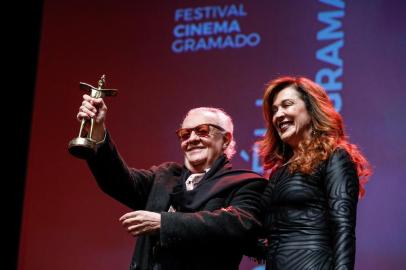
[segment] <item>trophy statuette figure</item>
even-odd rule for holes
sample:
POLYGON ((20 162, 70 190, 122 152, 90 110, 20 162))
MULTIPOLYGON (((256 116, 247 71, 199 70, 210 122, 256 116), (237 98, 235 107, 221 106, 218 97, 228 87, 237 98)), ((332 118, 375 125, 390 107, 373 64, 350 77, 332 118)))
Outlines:
MULTIPOLYGON (((92 137, 93 133, 94 120, 92 117, 90 120, 84 119, 81 122, 79 133, 79 136, 73 139, 69 142, 68 149, 69 153, 78 158, 85 159, 92 156, 96 153, 97 149, 97 144, 96 140, 92 137), (86 132, 85 127, 90 121, 90 124, 88 132, 86 132)), ((89 92, 90 96, 94 98, 102 98, 108 96, 115 96, 118 94, 118 90, 114 89, 104 89, 105 81, 105 75, 102 75, 98 83, 98 88, 86 83, 80 82, 80 89, 89 92)))

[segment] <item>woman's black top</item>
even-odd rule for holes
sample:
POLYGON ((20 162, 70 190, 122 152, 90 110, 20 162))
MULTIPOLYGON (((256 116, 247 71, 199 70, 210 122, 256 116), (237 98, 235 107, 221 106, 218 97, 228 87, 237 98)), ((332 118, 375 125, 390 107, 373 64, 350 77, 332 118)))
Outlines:
POLYGON ((281 166, 273 173, 263 196, 263 203, 267 214, 264 223, 269 246, 266 255, 266 269, 278 270, 333 269, 353 269, 355 257, 355 236, 356 214, 359 186, 357 172, 349 154, 344 149, 336 149, 328 160, 324 161, 318 168, 316 172, 310 175, 305 175, 301 173, 290 173, 287 166, 281 166))

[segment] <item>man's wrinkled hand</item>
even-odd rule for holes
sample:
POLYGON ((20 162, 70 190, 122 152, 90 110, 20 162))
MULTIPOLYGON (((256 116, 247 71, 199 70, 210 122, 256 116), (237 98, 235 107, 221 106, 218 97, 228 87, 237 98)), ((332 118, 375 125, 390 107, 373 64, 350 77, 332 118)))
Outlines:
POLYGON ((122 224, 127 231, 134 236, 147 235, 159 232, 161 223, 161 214, 153 212, 140 210, 139 211, 135 211, 127 213, 119 219, 122 224))

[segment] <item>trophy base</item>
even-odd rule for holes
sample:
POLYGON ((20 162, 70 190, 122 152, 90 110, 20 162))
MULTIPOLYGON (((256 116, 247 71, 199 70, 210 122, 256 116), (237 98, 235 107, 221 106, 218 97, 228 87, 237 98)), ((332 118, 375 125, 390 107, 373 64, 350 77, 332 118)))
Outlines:
POLYGON ((96 154, 97 148, 97 147, 96 143, 92 141, 87 138, 83 138, 80 137, 73 139, 69 142, 68 149, 69 153, 78 158, 83 159, 88 159, 92 157, 96 154))

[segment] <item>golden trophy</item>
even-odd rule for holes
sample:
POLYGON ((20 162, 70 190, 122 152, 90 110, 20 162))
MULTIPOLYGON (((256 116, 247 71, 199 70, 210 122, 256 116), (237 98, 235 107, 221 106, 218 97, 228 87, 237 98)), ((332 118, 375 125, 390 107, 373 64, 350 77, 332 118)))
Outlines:
MULTIPOLYGON (((69 153, 76 157, 83 159, 86 159, 96 154, 97 148, 96 141, 92 138, 93 132, 94 120, 92 117, 90 120, 84 119, 81 122, 79 133, 79 136, 73 139, 69 142, 68 149, 69 153), (85 126, 90 122, 89 130, 86 135, 85 126)), ((102 98, 108 96, 115 96, 118 94, 118 90, 114 89, 102 89, 105 85, 105 75, 102 75, 101 79, 99 80, 97 88, 91 85, 86 83, 80 82, 80 89, 89 92, 91 97, 96 98, 102 98)))

